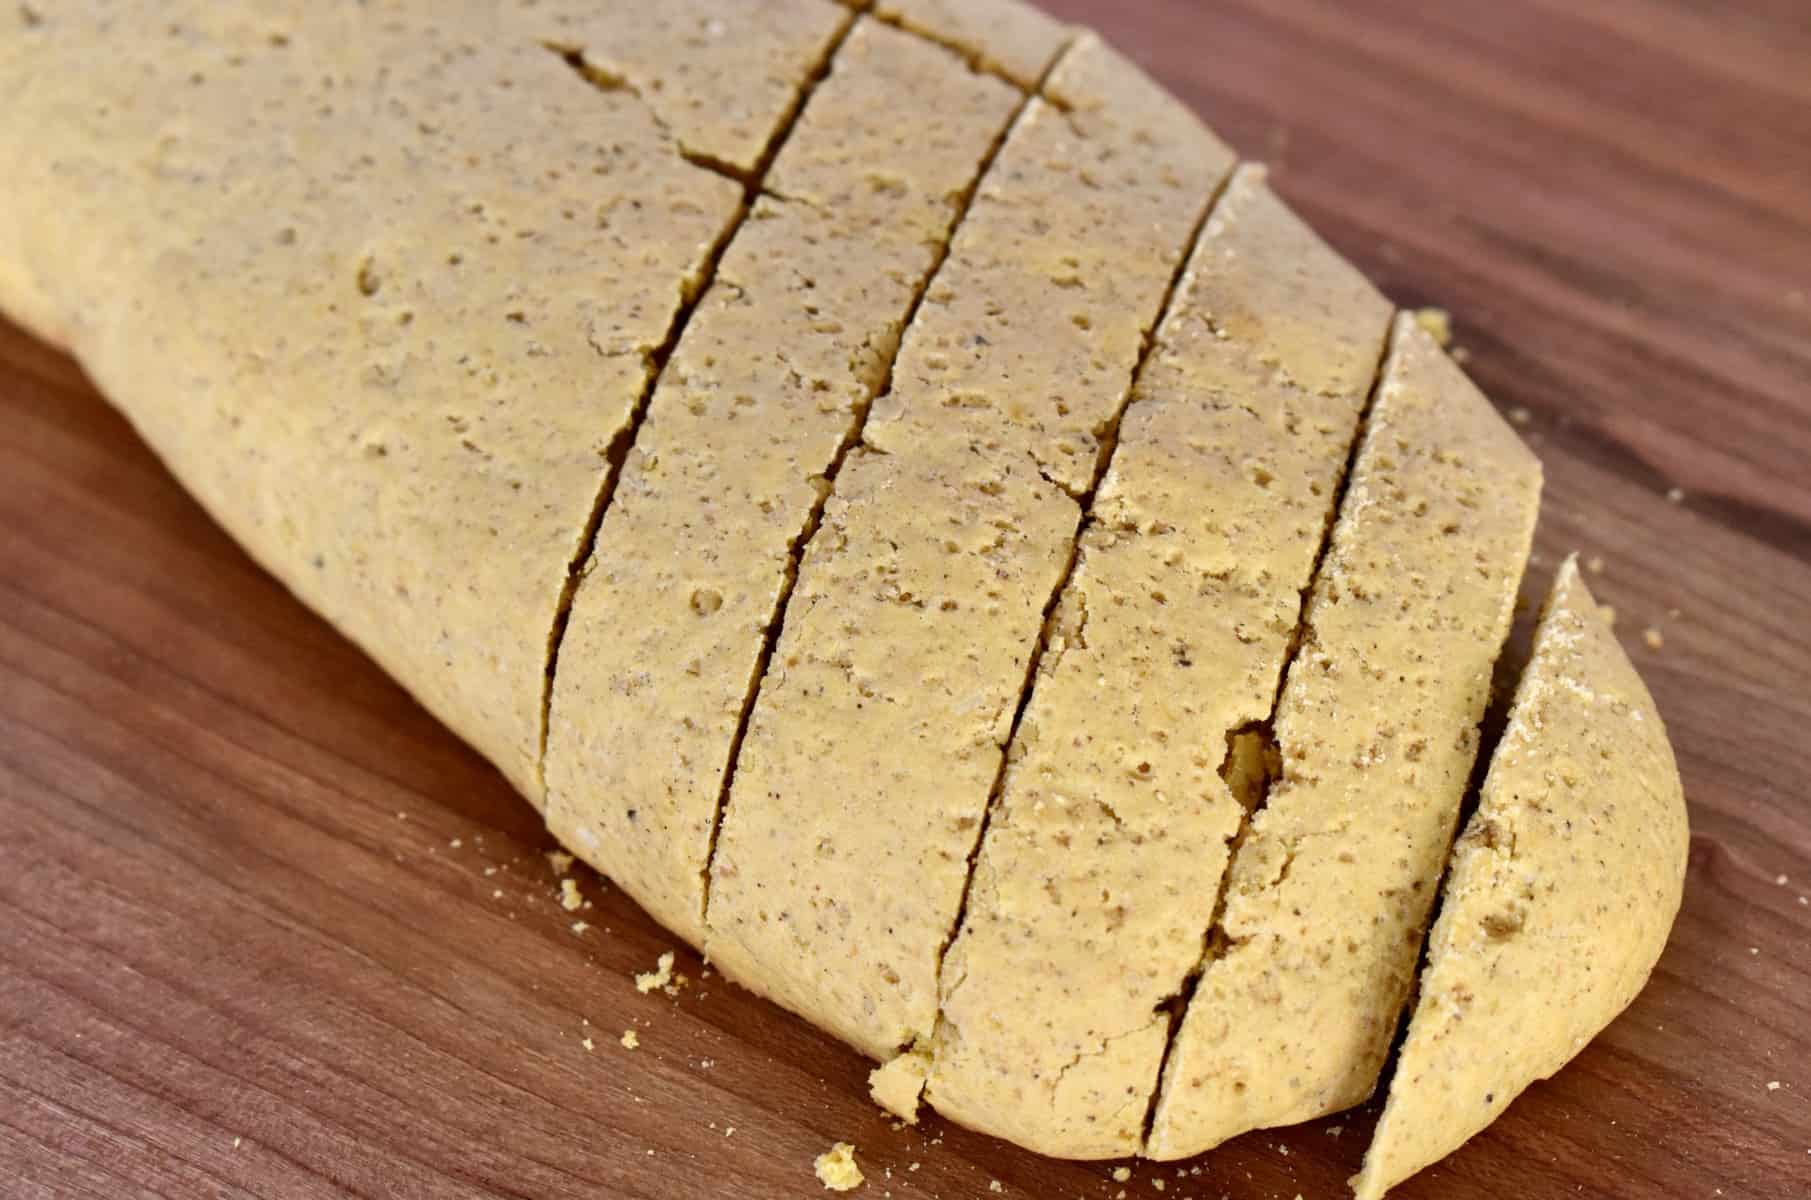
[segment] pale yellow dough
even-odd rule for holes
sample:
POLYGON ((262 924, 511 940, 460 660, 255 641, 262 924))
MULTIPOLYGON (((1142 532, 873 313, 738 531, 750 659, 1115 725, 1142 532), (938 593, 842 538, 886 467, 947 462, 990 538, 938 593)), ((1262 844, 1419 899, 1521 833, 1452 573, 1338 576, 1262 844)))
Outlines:
MULTIPOLYGON (((556 33, 537 8, 399 0, 351 6, 260 0, 242 4, 46 5, 34 24, 0 19, 0 223, 1 297, 67 345, 189 489, 246 548, 540 802, 541 710, 550 632, 604 475, 603 452, 628 425, 659 345, 741 205, 741 187, 682 160, 653 112, 633 94, 591 87, 541 43, 556 33)), ((797 87, 770 90, 750 120, 776 133, 797 87)), ((681 57, 683 41, 649 35, 636 50, 650 66, 681 57)))
POLYGON ((1681 899, 1689 849, 1685 804, 1674 757, 1655 705, 1569 557, 1559 572, 1477 809, 1455 851, 1409 1030, 1363 1170, 1354 1182, 1358 1200, 1378 1200, 1388 1188, 1449 1153, 1496 1118, 1528 1084, 1554 1074, 1634 999, 1660 956, 1681 899))
POLYGON ((1032 5, 1018 0, 878 0, 873 9, 877 16, 944 43, 1027 89, 1034 86, 1073 31, 1032 5))
POLYGON ((1051 101, 1033 100, 1006 141, 902 345, 891 392, 876 401, 861 446, 843 466, 820 529, 808 547, 772 664, 754 708, 721 827, 707 918, 707 953, 733 978, 766 994, 881 1059, 931 1033, 937 1009, 937 975, 1041 623, 1070 556, 1081 511, 1072 495, 1090 486, 1108 428, 1126 399, 1139 354, 1196 224, 1232 157, 1195 118, 1098 41, 1084 40, 1053 71, 1051 101))
POLYGON ((1412 981, 1422 935, 1471 771, 1495 661, 1505 640, 1538 509, 1540 465, 1485 399, 1409 313, 1396 318, 1391 354, 1306 618, 1304 640, 1280 696, 1275 732, 1282 769, 1229 867, 1225 914, 1168 1061, 1146 1152, 1157 1159, 1185 1158, 1250 1129, 1297 1122, 1354 1105, 1371 1093, 1412 981))
POLYGON ((1232 736, 1268 716, 1390 323, 1391 305, 1268 192, 1259 168, 1235 176, 1211 218, 1137 385, 1057 616, 978 863, 963 930, 948 953, 928 1100, 944 1114, 1022 1144, 1079 1158, 1135 1155, 1171 1022, 1161 1008, 1200 960, 1226 855, 1244 809, 1220 771, 1232 736))
POLYGON ((909 309, 937 261, 966 194, 1022 98, 1002 81, 974 73, 944 49, 883 25, 862 21, 843 46, 832 75, 817 89, 770 174, 767 186, 787 199, 762 198, 739 229, 661 378, 574 601, 552 697, 547 764, 549 827, 669 928, 702 946, 705 866, 736 735, 788 574, 788 551, 802 538, 833 462, 885 380, 909 309), (896 114, 925 94, 939 97, 940 120, 928 128, 900 123, 896 114))
MULTIPOLYGON (((1331 1113, 1370 1094, 1410 985, 1538 506, 1539 466, 1412 316, 1398 316, 1189 111, 1103 43, 1016 0, 361 0, 67 0, 0 11, 0 309, 71 352, 221 525, 542 807, 553 832, 723 970, 878 1059, 873 1098, 909 1121, 920 1104, 1053 1155, 1180 1157, 1249 1129, 1331 1113)), ((1476 1131, 1530 1080, 1552 1072, 1640 988, 1676 910, 1686 835, 1676 773, 1654 708, 1568 565, 1473 828, 1460 845, 1422 999, 1360 1191, 1368 1199, 1476 1131)), ((821 1163, 833 1187, 861 1181, 844 1144, 821 1163)), ((678 990, 669 953, 636 986, 678 990)))

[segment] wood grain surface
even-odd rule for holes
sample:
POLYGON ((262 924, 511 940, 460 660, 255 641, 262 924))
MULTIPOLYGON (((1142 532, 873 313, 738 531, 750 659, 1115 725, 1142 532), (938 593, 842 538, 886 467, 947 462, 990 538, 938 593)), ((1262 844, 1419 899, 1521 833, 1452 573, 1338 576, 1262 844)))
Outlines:
MULTIPOLYGON (((871 1197, 1131 1197, 1307 1199, 1345 1195, 1376 1109, 1246 1137, 1181 1168, 1137 1163, 1123 1185, 1104 1166, 1057 1163, 931 1119, 895 1129, 868 1102, 859 1056, 678 957, 691 985, 672 998, 632 983, 674 941, 595 876, 580 875, 589 909, 562 911, 537 818, 500 778, 234 548, 62 356, 0 328, 0 1196, 787 1197, 820 1194, 811 1159, 838 1139, 855 1143, 871 1197)), ((1693 852, 1684 910, 1654 981, 1633 1008, 1556 1079, 1532 1089, 1484 1136, 1398 1193, 1409 1197, 1803 1197, 1811 1194, 1811 324, 1811 9, 1801 0, 1490 0, 1410 5, 1377 0, 1056 0, 1062 14, 1094 23, 1194 105, 1249 156, 1273 163, 1275 185, 1400 303, 1449 307, 1472 371, 1545 458, 1549 483, 1531 591, 1573 547, 1603 564, 1592 576, 1670 723, 1691 804, 1693 852)))

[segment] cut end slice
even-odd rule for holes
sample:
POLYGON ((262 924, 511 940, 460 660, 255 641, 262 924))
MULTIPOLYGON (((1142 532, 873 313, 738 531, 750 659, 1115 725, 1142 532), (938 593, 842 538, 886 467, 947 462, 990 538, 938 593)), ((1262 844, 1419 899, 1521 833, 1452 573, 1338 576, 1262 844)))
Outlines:
POLYGON ((1556 1072, 1634 999, 1661 953, 1680 901, 1688 851, 1687 814, 1674 758, 1653 702, 1580 576, 1573 558, 1560 571, 1537 632, 1534 654, 1517 692, 1506 733, 1492 761, 1477 811, 1456 848, 1415 1011, 1377 1131, 1354 1187, 1359 1200, 1377 1200, 1391 1187, 1452 1151, 1495 1119, 1525 1087, 1556 1072))

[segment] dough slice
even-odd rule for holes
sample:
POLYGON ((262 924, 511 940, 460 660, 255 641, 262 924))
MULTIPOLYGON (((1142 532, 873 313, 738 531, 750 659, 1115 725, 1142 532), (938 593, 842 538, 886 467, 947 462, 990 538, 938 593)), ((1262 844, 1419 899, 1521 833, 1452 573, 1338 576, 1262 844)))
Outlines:
POLYGON ((539 801, 541 713, 550 631, 605 472, 604 450, 628 429, 657 349, 742 205, 739 185, 686 163, 641 99, 590 87, 544 46, 531 12, 410 0, 354 7, 265 2, 241 5, 146 3, 46 8, 38 24, 0 33, 15 101, 1 122, 0 252, 41 295, 33 304, 191 491, 246 548, 539 801))
POLYGON ((751 717, 722 825, 707 914, 707 951, 727 973, 881 1058, 930 1033, 937 1006, 937 967, 958 915, 969 864, 1045 613, 1070 559, 1081 509, 1071 494, 1090 488, 1103 443, 1199 218, 1232 157, 1193 116, 1099 42, 1084 39, 1058 66, 1049 87, 1058 104, 1034 99, 1004 145, 903 343, 891 393, 875 403, 861 446, 845 462, 821 527, 807 549, 779 642, 751 717))
POLYGON ((1359 1200, 1378 1200, 1388 1188, 1449 1153, 1496 1118, 1529 1083, 1552 1076, 1635 998, 1661 954, 1680 903, 1689 848, 1686 808, 1673 754, 1654 703, 1581 579, 1574 559, 1567 559, 1554 585, 1502 741, 1495 752, 1478 807, 1456 849, 1420 983, 1420 995, 1370 1150, 1354 1185, 1359 1200))
POLYGON ((1308 612, 1302 645, 1288 672, 1275 726, 1282 771, 1246 832, 1229 869, 1224 918, 1168 1060, 1146 1152, 1171 1160, 1200 1152, 1246 1130, 1299 1121, 1352 1106, 1370 1093, 1394 1032, 1473 763, 1492 670, 1506 634, 1538 507, 1541 468, 1530 452, 1410 315, 1397 318, 1392 352, 1308 612))
POLYGON ((705 870, 716 816, 741 719, 791 567, 790 550, 805 535, 834 459, 885 382, 906 316, 942 252, 966 195, 1023 97, 997 78, 975 73, 947 50, 884 25, 863 20, 842 47, 832 74, 815 92, 766 182, 787 200, 761 199, 737 234, 660 379, 576 595, 554 682, 547 762, 549 827, 671 930, 702 945, 705 870), (934 96, 937 120, 907 119, 934 96))
POLYGON ((946 44, 972 58, 985 69, 996 71, 1026 89, 1033 88, 1074 31, 1031 4, 1013 0, 881 0, 873 8, 878 17, 946 44))
POLYGON ((1243 728, 1268 719, 1317 555, 1390 325, 1391 305, 1267 191, 1260 168, 1242 168, 1217 206, 1142 372, 1059 610, 976 868, 964 926, 947 957, 927 1100, 947 1116, 1026 1146, 1077 1158, 1137 1154, 1171 1021, 1163 1007, 1199 963, 1230 841, 1245 812, 1221 761, 1243 728))

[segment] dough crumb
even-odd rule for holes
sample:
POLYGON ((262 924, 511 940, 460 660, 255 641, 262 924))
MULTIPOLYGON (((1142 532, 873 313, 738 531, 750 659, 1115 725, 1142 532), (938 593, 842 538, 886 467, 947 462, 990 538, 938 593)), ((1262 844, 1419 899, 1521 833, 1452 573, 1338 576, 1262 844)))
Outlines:
POLYGON ((896 1056, 870 1073, 869 1080, 870 1097, 884 1110, 896 1116, 909 1125, 917 1124, 917 1111, 929 1068, 929 1055, 921 1051, 913 1050, 896 1056))
POLYGON ((989 1192, 998 1193, 1003 1191, 1003 1186, 999 1180, 991 1180, 989 1184, 989 1192))
POLYGON ((1778 1091, 1782 1086, 1781 1082, 1776 1080, 1777 1081, 1769 1081, 1766 1086, 1766 1087, 1769 1092, 1778 1091))
POLYGON ((560 850, 547 851, 545 855, 553 872, 557 876, 566 876, 570 871, 574 862, 574 855, 560 850))
POLYGON ((1425 307, 1415 311, 1414 316, 1416 322, 1444 348, 1450 346, 1453 339, 1451 317, 1449 311, 1439 307, 1425 307))
POLYGON ((575 881, 569 878, 561 879, 560 892, 560 903, 566 911, 576 911, 583 905, 583 898, 575 881))
POLYGON ((1667 501, 1674 504, 1682 503, 1685 497, 1683 489, 1676 487, 1672 487, 1667 491, 1666 496, 1667 501))
POLYGON ((1659 649, 1664 646, 1664 637, 1660 630, 1650 626, 1643 632, 1643 639, 1648 648, 1659 649))
POLYGON ((624 1031, 620 1040, 622 1046, 626 1049, 633 1051, 639 1047, 639 1038, 636 1032, 632 1028, 624 1031))
POLYGON ((581 1045, 588 1052, 593 1052, 595 1048, 594 1040, 589 1036, 582 1038, 581 1045))
POLYGON ((587 922, 581 920, 572 922, 570 926, 571 932, 575 935, 583 935, 590 927, 587 922))
POLYGON ((845 1142, 837 1142, 826 1152, 815 1159, 814 1166, 816 1175, 826 1190, 839 1191, 848 1191, 860 1186, 865 1180, 855 1160, 853 1145, 845 1142))
POLYGON ((1112 1172, 1112 1178, 1115 1182, 1124 1183, 1130 1180, 1131 1174, 1130 1168, 1125 1166, 1116 1167, 1112 1172))
POLYGON ((1605 567, 1604 561, 1601 556, 1592 556, 1586 562, 1586 569, 1593 574, 1602 574, 1605 567))
POLYGON ((665 951, 659 957, 654 971, 635 974, 635 986, 639 993, 646 994, 656 989, 666 987, 671 981, 675 956, 672 951, 665 951))
POLYGON ((1511 408, 1507 414, 1511 422, 1518 426, 1526 426, 1531 423, 1532 415, 1526 407, 1518 406, 1511 408))

